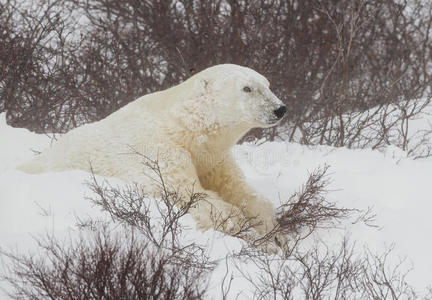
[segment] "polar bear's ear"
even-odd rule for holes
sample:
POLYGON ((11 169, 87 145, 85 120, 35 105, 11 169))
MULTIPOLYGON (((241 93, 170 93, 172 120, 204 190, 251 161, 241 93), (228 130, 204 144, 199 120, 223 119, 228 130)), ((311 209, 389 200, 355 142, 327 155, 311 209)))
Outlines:
POLYGON ((198 78, 194 83, 194 90, 197 94, 202 95, 207 93, 209 85, 209 81, 202 78, 198 78))

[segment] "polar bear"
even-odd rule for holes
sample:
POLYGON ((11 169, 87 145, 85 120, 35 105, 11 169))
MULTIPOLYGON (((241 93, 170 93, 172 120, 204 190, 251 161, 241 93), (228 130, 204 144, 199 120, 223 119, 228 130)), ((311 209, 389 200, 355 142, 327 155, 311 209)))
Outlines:
POLYGON ((218 216, 220 220, 230 219, 219 229, 231 233, 247 219, 257 219, 256 231, 260 236, 265 234, 275 226, 275 213, 271 203, 252 189, 245 181, 244 176, 232 157, 230 150, 246 132, 255 127, 268 127, 276 125, 286 112, 286 106, 270 91, 268 79, 249 68, 232 64, 223 64, 208 68, 196 74, 177 86, 141 97, 100 121, 76 128, 64 135, 50 148, 19 168, 28 173, 77 169, 89 171, 91 165, 93 173, 105 176, 119 178, 125 181, 138 183, 146 193, 158 193, 157 188, 147 172, 142 166, 143 157, 159 162, 162 178, 166 185, 177 189, 183 199, 189 199, 191 187, 195 193, 202 193, 206 195, 205 201, 201 201, 190 211, 201 228, 206 229, 215 227, 214 216, 218 216))

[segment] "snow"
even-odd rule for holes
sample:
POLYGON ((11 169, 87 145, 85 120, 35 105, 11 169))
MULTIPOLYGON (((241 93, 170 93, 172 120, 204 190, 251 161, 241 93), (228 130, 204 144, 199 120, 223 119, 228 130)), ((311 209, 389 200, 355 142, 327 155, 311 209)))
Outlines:
MULTIPOLYGON (((338 229, 322 229, 305 242, 306 247, 316 237, 331 244, 338 244, 346 232, 359 245, 366 245, 371 249, 382 249, 395 243, 395 257, 406 257, 413 268, 406 280, 421 293, 432 283, 432 246, 430 213, 432 209, 432 158, 415 160, 406 157, 405 153, 392 145, 381 152, 367 149, 351 149, 322 146, 308 147, 293 143, 269 142, 258 146, 251 144, 238 145, 233 150, 233 154, 245 173, 249 183, 274 202, 277 207, 281 199, 286 199, 305 182, 309 173, 320 166, 329 165, 329 176, 331 183, 327 199, 343 207, 365 209, 371 207, 377 215, 375 223, 379 228, 370 227, 360 223, 353 225, 349 222, 340 225, 338 229)), ((87 172, 75 171, 30 175, 14 170, 15 166, 34 155, 31 149, 40 151, 49 146, 51 141, 47 136, 34 134, 26 130, 13 128, 6 125, 4 114, 0 114, 0 139, 2 143, 0 150, 0 249, 17 249, 22 252, 36 251, 34 236, 46 234, 62 237, 78 232, 76 225, 78 218, 94 217, 103 218, 108 217, 86 198, 92 193, 84 183, 91 177, 87 172)), ((189 216, 183 221, 190 226, 185 238, 207 245, 210 256, 221 261, 211 276, 209 299, 221 299, 221 283, 226 272, 225 256, 239 250, 244 242, 216 231, 199 232, 194 229, 194 222, 189 216)), ((230 296, 240 294, 239 299, 248 299, 253 293, 252 285, 231 267, 228 273, 234 276, 230 296)), ((254 272, 254 266, 243 264, 242 270, 254 272)), ((121 183, 113 179, 106 179, 116 184, 121 183)), ((431 118, 421 121, 430 124, 431 118)), ((0 287, 7 288, 3 282, 0 287)), ((0 293, 0 299, 6 297, 0 293)))
POLYGON ((0 173, 32 157, 34 153, 30 150, 40 151, 49 146, 50 140, 47 136, 32 134, 28 130, 19 128, 12 128, 6 125, 6 114, 2 113, 0 116, 0 136, 2 140, 0 154, 0 173))

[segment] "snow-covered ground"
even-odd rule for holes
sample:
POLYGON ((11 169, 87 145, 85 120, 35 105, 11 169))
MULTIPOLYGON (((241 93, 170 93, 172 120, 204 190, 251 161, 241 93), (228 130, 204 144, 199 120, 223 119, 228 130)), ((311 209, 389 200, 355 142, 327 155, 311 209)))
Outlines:
MULTIPOLYGON (((320 230, 317 234, 329 244, 338 244, 346 233, 359 245, 365 244, 371 249, 381 250, 395 243, 394 258, 407 257, 407 261, 413 268, 406 280, 421 293, 432 283, 432 223, 431 219, 432 203, 432 159, 414 160, 405 157, 404 153, 394 147, 389 147, 384 152, 326 147, 308 147, 293 143, 273 142, 260 145, 245 144, 236 146, 233 151, 250 184, 274 202, 276 207, 281 199, 286 199, 306 181, 309 173, 320 166, 328 165, 331 182, 327 199, 343 207, 365 209, 371 207, 377 215, 375 223, 381 228, 370 227, 360 223, 355 225, 342 224, 339 229, 320 230)), ((84 183, 90 177, 88 173, 76 171, 30 175, 14 170, 14 166, 34 156, 33 150, 41 150, 51 143, 48 137, 31 133, 26 130, 12 128, 6 125, 4 114, 0 114, 0 222, 0 248, 5 249, 16 249, 21 252, 37 251, 32 237, 47 233, 61 237, 76 230, 77 217, 95 216, 104 217, 103 213, 85 198, 92 193, 84 183)), ((215 231, 199 232, 191 228, 187 237, 207 244, 213 258, 221 258, 242 246, 242 241, 215 231)), ((225 273, 225 261, 221 260, 220 264, 212 275, 210 284, 209 298, 219 299, 221 291, 220 283, 225 273)), ((231 288, 232 296, 241 293, 239 298, 248 299, 254 289, 246 280, 235 276, 231 288)), ((186 217, 186 221, 193 225, 193 221, 186 217)), ((0 293, 0 300, 6 297, 0 293)))

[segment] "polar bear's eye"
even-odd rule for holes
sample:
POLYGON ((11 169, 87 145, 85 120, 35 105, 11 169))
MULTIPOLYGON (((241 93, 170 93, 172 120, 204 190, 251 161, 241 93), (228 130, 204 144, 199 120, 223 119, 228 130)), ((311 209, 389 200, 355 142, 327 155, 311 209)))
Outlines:
POLYGON ((252 91, 250 87, 246 86, 243 88, 243 91, 248 93, 252 91))

